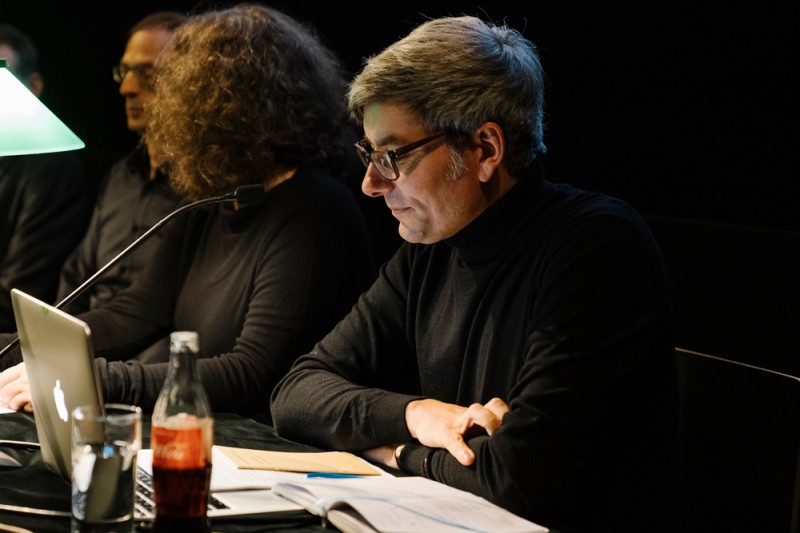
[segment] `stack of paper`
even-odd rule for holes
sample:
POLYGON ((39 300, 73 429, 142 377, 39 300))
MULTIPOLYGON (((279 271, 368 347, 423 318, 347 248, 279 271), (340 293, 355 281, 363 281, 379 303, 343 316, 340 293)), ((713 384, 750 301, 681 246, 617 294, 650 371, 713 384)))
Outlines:
POLYGON ((325 519, 344 533, 457 533, 474 532, 497 533, 547 533, 548 529, 518 516, 476 495, 422 477, 364 477, 360 478, 305 480, 301 482, 281 481, 273 485, 273 492, 298 504, 325 519))

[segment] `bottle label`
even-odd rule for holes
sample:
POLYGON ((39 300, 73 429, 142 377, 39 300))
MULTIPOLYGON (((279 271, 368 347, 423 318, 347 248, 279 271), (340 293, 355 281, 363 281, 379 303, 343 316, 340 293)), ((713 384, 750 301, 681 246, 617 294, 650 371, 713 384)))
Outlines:
POLYGON ((153 450, 153 466, 174 469, 192 469, 203 468, 211 463, 206 428, 202 426, 175 429, 154 425, 151 429, 151 446, 153 450))

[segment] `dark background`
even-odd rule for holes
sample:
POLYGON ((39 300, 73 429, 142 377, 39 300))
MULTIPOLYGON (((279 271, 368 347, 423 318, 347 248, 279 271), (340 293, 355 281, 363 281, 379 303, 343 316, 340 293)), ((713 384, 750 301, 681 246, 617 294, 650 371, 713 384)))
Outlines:
MULTIPOLYGON (((794 9, 749 4, 719 8, 672 4, 620 7, 511 1, 459 2, 332 2, 300 1, 271 4, 315 26, 353 74, 359 69, 363 57, 376 53, 429 16, 470 14, 507 22, 538 44, 547 77, 547 177, 611 194, 629 201, 647 217, 661 245, 675 286, 677 342, 683 347, 744 360, 800 375, 797 344, 792 333, 800 323, 797 307, 800 265, 800 170, 797 102, 800 91, 800 19, 794 9)), ((41 99, 88 145, 81 154, 96 181, 114 159, 129 149, 137 139, 126 130, 122 102, 109 70, 121 57, 128 28, 145 14, 162 9, 190 10, 225 5, 184 1, 78 2, 23 0, 3 3, 0 20, 18 26, 37 42, 47 85, 41 99)))

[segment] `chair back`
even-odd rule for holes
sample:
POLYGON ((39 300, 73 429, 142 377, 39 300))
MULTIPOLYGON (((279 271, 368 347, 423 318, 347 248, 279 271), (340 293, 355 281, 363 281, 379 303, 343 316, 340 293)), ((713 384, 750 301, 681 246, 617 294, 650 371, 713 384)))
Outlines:
POLYGON ((681 420, 682 450, 694 530, 698 532, 771 532, 800 533, 800 387, 800 378, 722 358, 678 348, 676 352, 680 387, 682 416, 681 420))

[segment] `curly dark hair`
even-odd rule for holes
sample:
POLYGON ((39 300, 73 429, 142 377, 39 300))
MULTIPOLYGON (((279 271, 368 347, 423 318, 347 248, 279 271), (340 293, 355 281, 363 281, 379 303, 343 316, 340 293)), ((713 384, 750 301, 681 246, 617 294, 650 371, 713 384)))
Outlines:
POLYGON ((304 163, 321 164, 336 174, 351 150, 353 130, 348 120, 345 97, 347 84, 342 66, 335 54, 324 45, 313 29, 274 9, 262 5, 241 4, 231 8, 195 14, 175 32, 171 49, 165 50, 157 75, 149 128, 143 139, 145 143, 161 147, 167 160, 171 181, 178 192, 191 199, 224 194, 240 185, 260 183, 304 163))

